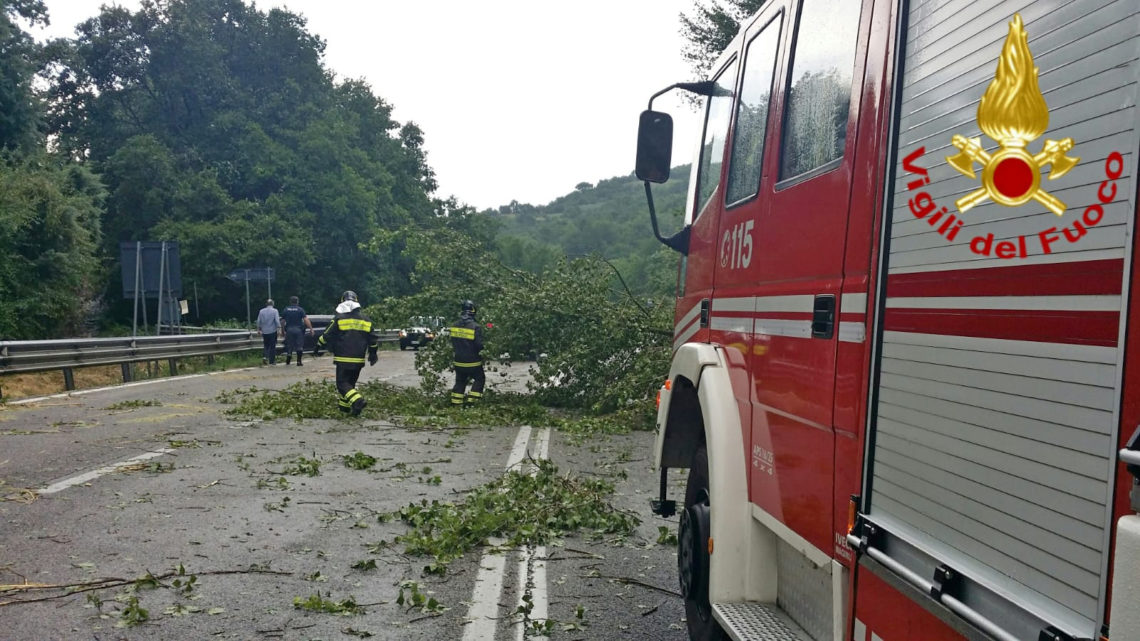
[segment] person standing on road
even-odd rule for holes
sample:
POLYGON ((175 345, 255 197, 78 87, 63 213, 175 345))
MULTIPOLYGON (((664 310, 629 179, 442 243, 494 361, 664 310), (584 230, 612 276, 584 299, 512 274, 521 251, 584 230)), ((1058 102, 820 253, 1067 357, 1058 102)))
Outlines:
POLYGON ((274 365, 276 356, 276 344, 282 328, 280 317, 272 299, 267 299, 265 308, 260 309, 257 320, 257 328, 263 339, 263 364, 274 365))
POLYGON ((482 398, 485 381, 485 374, 480 353, 483 347, 482 327, 475 321, 476 307, 473 301, 467 300, 462 303, 460 319, 449 330, 454 354, 453 365, 456 377, 449 401, 452 407, 464 407, 475 404, 482 398), (465 391, 469 380, 473 380, 470 392, 465 391))
POLYGON ((312 334, 312 325, 304 309, 299 306, 299 297, 291 296, 289 305, 282 311, 281 316, 285 330, 285 341, 286 365, 290 364, 293 352, 297 353, 297 366, 301 366, 304 344, 304 334, 312 334))
POLYGON ((343 412, 358 416, 368 403, 356 389, 356 383, 364 366, 366 351, 369 365, 377 363, 378 336, 373 332, 372 321, 362 314, 356 293, 350 290, 343 293, 334 318, 319 338, 314 349, 314 354, 322 347, 328 346, 332 353, 336 371, 336 384, 338 395, 338 407, 343 412))

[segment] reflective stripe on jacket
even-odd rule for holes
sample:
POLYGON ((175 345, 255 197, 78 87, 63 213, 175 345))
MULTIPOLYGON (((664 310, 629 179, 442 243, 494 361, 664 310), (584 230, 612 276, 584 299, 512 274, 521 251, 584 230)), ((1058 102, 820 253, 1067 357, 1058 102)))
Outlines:
POLYGON ((334 356, 334 362, 353 364, 364 364, 366 353, 375 355, 378 345, 378 336, 374 333, 372 321, 361 314, 360 309, 356 308, 350 312, 342 314, 338 313, 317 341, 319 346, 328 346, 334 356))
POLYGON ((454 360, 453 365, 457 367, 476 367, 482 365, 480 353, 483 347, 482 328, 471 315, 462 315, 455 325, 449 328, 449 332, 454 352, 454 360))

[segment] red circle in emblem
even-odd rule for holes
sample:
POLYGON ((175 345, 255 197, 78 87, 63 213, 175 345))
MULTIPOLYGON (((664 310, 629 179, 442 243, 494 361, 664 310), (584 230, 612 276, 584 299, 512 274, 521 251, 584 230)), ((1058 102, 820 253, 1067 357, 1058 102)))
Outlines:
POLYGON ((1016 157, 1009 157, 1001 160, 994 170, 993 177, 993 182, 998 191, 1004 196, 1011 199, 1022 197, 1029 192, 1033 185, 1033 168, 1023 159, 1016 157))

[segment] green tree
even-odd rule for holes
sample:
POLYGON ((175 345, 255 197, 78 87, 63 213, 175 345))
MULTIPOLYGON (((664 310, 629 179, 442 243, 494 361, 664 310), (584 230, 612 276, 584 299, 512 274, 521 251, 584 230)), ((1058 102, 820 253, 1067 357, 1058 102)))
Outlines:
POLYGON ((687 42, 683 49, 682 54, 692 67, 695 76, 702 78, 708 77, 711 66, 721 52, 725 50, 739 31, 741 21, 761 8, 767 0, 698 0, 692 14, 680 14, 681 34, 687 42))
MULTIPOLYGON (((490 357, 527 358, 541 353, 547 356, 536 363, 533 390, 542 403, 605 412, 645 402, 651 397, 668 362, 671 344, 671 306, 665 298, 642 299, 631 294, 608 262, 596 256, 559 260, 540 275, 513 268, 500 261, 491 247, 462 232, 444 227, 430 230, 401 230, 407 253, 414 261, 413 277, 423 288, 409 297, 388 299, 368 310, 384 326, 399 326, 413 315, 439 315, 453 320, 461 300, 470 298, 479 304, 479 321, 487 324, 484 354, 490 357)), ((449 341, 440 340, 418 353, 416 360, 428 391, 437 392, 450 383, 446 372, 451 360, 449 341)))
MULTIPOLYGON (((363 246, 383 230, 431 223, 437 216, 434 175, 427 162, 422 131, 413 123, 399 124, 391 118, 391 108, 361 80, 338 82, 323 63, 324 41, 308 32, 303 18, 284 9, 262 11, 242 0, 144 0, 137 11, 108 6, 79 26, 77 38, 52 42, 48 48, 49 125, 60 148, 101 170, 109 190, 104 249, 114 258, 120 240, 180 240, 184 273, 199 283, 199 295, 220 298, 203 306, 203 312, 229 317, 245 313, 241 296, 230 296, 221 275, 236 267, 270 265, 278 271, 274 288, 300 293, 308 300, 332 301, 346 287, 366 297, 408 292, 409 263, 398 246, 363 246), (227 234, 211 245, 210 234, 227 234)), ((117 286, 112 280, 106 291, 116 299, 117 286)))
POLYGON ((42 153, 33 153, 22 157, 7 156, 0 161, 0 262, 0 337, 16 339, 57 338, 79 335, 82 331, 88 305, 93 298, 103 272, 95 254, 99 239, 99 218, 102 187, 96 177, 82 167, 42 153))
POLYGON ((31 83, 37 68, 36 58, 38 49, 32 38, 15 23, 16 18, 22 19, 32 24, 47 24, 47 12, 42 0, 5 0, 0 6, 0 58, 3 62, 0 66, 0 150, 27 149, 36 145, 39 139, 40 114, 36 98, 32 91, 31 83))

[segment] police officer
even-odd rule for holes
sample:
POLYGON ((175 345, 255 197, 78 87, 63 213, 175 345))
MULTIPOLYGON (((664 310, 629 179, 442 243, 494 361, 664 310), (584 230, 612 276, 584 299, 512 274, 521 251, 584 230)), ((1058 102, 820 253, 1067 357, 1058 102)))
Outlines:
POLYGON ((312 334, 312 325, 304 309, 299 306, 299 300, 297 296, 290 296, 290 303, 281 313, 281 318, 285 328, 285 340, 286 364, 290 364, 293 352, 297 352, 297 365, 301 367, 305 333, 312 334))
POLYGON ((374 332, 372 322, 361 313, 357 295, 352 291, 345 291, 336 310, 336 315, 319 338, 313 354, 326 345, 333 353, 336 370, 336 382, 339 410, 357 417, 366 405, 365 399, 355 388, 365 361, 366 351, 369 365, 374 365, 377 361, 378 338, 374 332))
POLYGON ((485 374, 480 353, 483 347, 482 329, 475 319, 476 309, 474 302, 467 300, 462 303, 461 316, 454 326, 448 328, 454 352, 453 366, 456 374, 456 380, 450 396, 450 404, 454 407, 463 407, 467 404, 474 404, 482 398, 485 381, 485 374), (470 392, 466 392, 467 382, 473 378, 473 382, 470 392))

